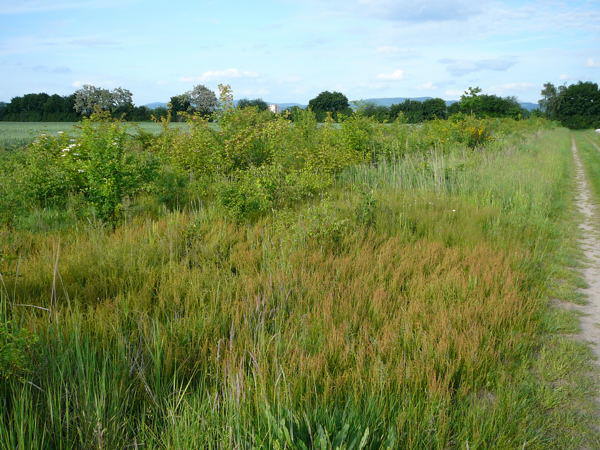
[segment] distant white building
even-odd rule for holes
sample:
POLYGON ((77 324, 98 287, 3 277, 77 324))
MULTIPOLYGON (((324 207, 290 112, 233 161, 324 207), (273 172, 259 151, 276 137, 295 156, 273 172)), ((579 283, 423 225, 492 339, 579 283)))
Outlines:
POLYGON ((279 105, 275 104, 269 104, 268 107, 269 111, 270 111, 275 114, 278 114, 280 111, 279 105))

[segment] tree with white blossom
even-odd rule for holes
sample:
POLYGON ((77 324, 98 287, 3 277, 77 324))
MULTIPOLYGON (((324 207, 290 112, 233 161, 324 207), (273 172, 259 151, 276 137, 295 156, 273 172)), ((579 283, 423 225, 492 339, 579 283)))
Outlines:
POLYGON ((107 89, 102 88, 91 85, 83 85, 80 89, 75 92, 74 110, 83 115, 87 116, 94 112, 96 109, 113 112, 133 105, 132 94, 129 90, 119 87, 111 91, 107 89))

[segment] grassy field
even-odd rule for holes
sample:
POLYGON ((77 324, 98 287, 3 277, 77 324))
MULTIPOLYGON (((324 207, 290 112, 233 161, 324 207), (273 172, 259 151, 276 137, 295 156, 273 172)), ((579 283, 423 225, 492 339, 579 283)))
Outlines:
MULTIPOLYGON (((36 206, 0 229, 0 333, 15 370, 2 372, 7 381, 0 386, 0 446, 7 448, 434 448, 598 448, 596 392, 588 348, 569 337, 578 330, 575 314, 550 307, 553 297, 577 302, 576 250, 573 205, 573 163, 570 151, 570 131, 547 127, 497 135, 484 146, 445 145, 447 124, 439 123, 396 136, 391 128, 367 143, 382 154, 394 150, 393 157, 345 163, 326 187, 291 203, 269 196, 267 169, 238 169, 216 183, 224 193, 222 203, 203 198, 175 208, 157 207, 150 190, 128 205, 122 221, 113 228, 79 216, 79 204, 67 203, 64 208, 36 206)), ((325 144, 335 141, 351 147, 360 136, 354 128, 312 130, 318 140, 300 125, 290 132, 269 121, 256 142, 257 124, 238 116, 215 135, 203 128, 186 136, 170 135, 156 139, 156 148, 174 148, 172 161, 188 169, 218 165, 198 154, 200 147, 221 148, 239 162, 239 141, 256 155, 274 141, 274 161, 281 145, 309 145, 322 167, 331 167, 325 144), (190 162, 179 150, 187 145, 193 150, 190 162)), ((303 170, 312 167, 311 156, 302 152, 303 170)), ((274 191, 298 192, 279 181, 274 191)))
MULTIPOLYGON (((38 136, 43 133, 55 135, 59 132, 72 132, 77 133, 77 129, 78 123, 72 122, 6 122, 0 121, 0 148, 16 148, 27 144, 31 142, 38 136)), ((161 128, 159 124, 151 122, 131 123, 132 130, 138 127, 145 131, 157 134, 160 132, 161 128)), ((184 127, 188 126, 184 123, 172 123, 173 127, 184 127)))

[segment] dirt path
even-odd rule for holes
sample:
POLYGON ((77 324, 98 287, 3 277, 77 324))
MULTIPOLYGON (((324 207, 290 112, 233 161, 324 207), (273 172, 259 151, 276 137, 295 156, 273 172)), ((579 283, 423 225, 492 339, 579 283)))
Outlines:
POLYGON ((584 278, 589 286, 581 291, 586 295, 587 304, 572 308, 583 313, 580 319, 581 325, 581 338, 590 343, 592 348, 600 364, 600 237, 596 228, 597 214, 596 208, 592 201, 590 190, 586 180, 583 167, 575 141, 572 139, 572 150, 575 163, 578 188, 576 204, 583 217, 580 227, 582 234, 580 244, 586 259, 586 267, 582 270, 584 278))

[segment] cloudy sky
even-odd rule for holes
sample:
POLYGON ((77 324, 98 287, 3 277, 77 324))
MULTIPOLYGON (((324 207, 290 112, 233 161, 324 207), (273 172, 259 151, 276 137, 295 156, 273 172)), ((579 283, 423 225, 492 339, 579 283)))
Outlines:
POLYGON ((523 101, 537 101, 542 83, 549 81, 559 84, 583 80, 600 81, 600 1, 563 1, 543 0, 523 1, 467 0, 261 0, 179 1, 131 0, 0 0, 0 101, 31 92, 69 94, 85 83, 111 88, 122 86, 133 91, 136 104, 167 100, 199 83, 214 89, 219 82, 232 84, 236 98, 257 97, 276 102, 306 102, 323 90, 340 90, 350 98, 438 96, 447 99, 457 99, 466 87, 478 85, 487 93, 516 96, 523 101))

